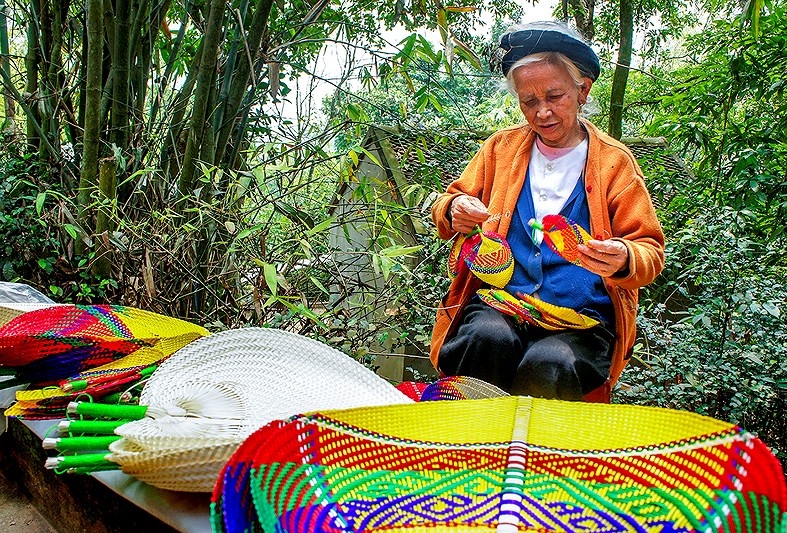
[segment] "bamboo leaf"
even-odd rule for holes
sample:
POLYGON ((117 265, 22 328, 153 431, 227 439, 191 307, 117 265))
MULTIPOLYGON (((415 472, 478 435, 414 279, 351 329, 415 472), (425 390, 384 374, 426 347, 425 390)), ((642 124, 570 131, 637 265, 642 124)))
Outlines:
POLYGON ((243 230, 237 235, 235 240, 238 241, 247 237, 253 233, 255 233, 261 229, 265 224, 258 224, 254 226, 243 230))
POLYGON ((307 236, 311 236, 321 232, 328 228, 334 221, 336 217, 330 217, 306 231, 307 236))
POLYGON ((379 252, 382 256, 393 258, 391 257, 409 256, 419 251, 423 247, 419 245, 417 246, 408 246, 396 245, 384 249, 379 252))
POLYGON ((480 59, 470 47, 460 40, 454 37, 452 42, 456 45, 454 51, 461 57, 472 65, 472 67, 479 71, 483 70, 480 59))
POLYGON ((360 151, 368 157, 372 162, 374 164, 377 166, 382 168, 382 165, 377 157, 367 149, 363 147, 359 147, 360 151))
POLYGON ((401 51, 394 56, 394 59, 399 59, 401 64, 404 66, 408 64, 412 57, 413 51, 417 38, 417 34, 413 33, 398 44, 402 47, 401 51))
POLYGON ((330 293, 318 279, 312 276, 308 277, 312 283, 326 295, 330 295, 330 293))
POLYGON ((437 14, 438 23, 438 27, 441 37, 443 44, 447 43, 448 39, 448 26, 447 21, 446 10, 440 7, 437 14))
POLYGON ((276 269, 274 264, 267 263, 263 263, 263 271, 264 277, 266 284, 274 297, 278 296, 277 295, 278 287, 278 278, 276 269))

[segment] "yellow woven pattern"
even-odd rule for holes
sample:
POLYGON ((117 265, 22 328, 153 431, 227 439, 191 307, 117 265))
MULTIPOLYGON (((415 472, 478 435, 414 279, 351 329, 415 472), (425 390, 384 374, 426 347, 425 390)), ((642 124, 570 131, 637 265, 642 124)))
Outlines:
POLYGON ((663 409, 629 405, 612 405, 607 409, 596 409, 591 403, 573 402, 554 402, 535 398, 531 419, 530 443, 555 448, 578 448, 587 449, 636 447, 683 440, 701 434, 710 434, 734 428, 732 424, 688 412, 672 411, 668 417, 663 409), (605 431, 597 431, 602 426, 605 431))
POLYGON ((411 406, 391 406, 325 412, 336 420, 374 432, 395 435, 404 439, 455 444, 469 444, 475 442, 509 442, 515 435, 514 429, 518 419, 528 416, 526 439, 531 445, 562 449, 589 449, 633 448, 689 439, 697 435, 721 432, 734 428, 732 424, 688 412, 674 411, 667 417, 664 409, 625 405, 610 405, 600 410, 594 404, 578 402, 564 402, 525 397, 512 396, 507 398, 494 398, 459 402, 451 412, 451 418, 447 419, 438 402, 426 402, 411 406), (469 423, 473 424, 473 432, 466 431, 469 423))
POLYGON ((477 254, 471 263, 470 269, 478 278, 494 287, 504 287, 510 280, 514 271, 514 262, 512 258, 511 252, 507 245, 488 237, 482 233, 481 236, 481 243, 478 249, 477 254))
POLYGON ((416 404, 418 416, 413 416, 413 406, 401 405, 394 405, 381 408, 365 408, 336 411, 325 411, 334 419, 378 433, 396 435, 401 438, 430 442, 434 441, 452 444, 470 444, 478 442, 508 442, 512 437, 516 410, 519 404, 527 405, 535 399, 523 397, 509 397, 505 403, 495 403, 488 400, 480 400, 456 402, 451 412, 451 418, 447 418, 439 402, 427 402, 416 404), (473 423, 473 432, 467 431, 467 425, 473 423))

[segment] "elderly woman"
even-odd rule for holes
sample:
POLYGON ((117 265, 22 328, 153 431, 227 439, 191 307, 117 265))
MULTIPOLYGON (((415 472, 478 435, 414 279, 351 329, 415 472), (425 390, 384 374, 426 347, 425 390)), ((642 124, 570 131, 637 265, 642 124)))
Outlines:
POLYGON ((638 288, 648 284, 662 271, 664 238, 641 171, 630 150, 579 116, 601 68, 594 51, 574 32, 562 24, 543 22, 513 28, 501 38, 503 72, 510 91, 517 96, 527 124, 503 129, 489 138, 461 175, 433 205, 432 217, 443 240, 472 231, 476 226, 499 233, 508 240, 515 262, 514 274, 505 289, 511 295, 528 294, 551 304, 570 308, 598 321, 598 325, 587 329, 548 330, 532 324, 518 324, 511 317, 483 303, 475 293, 483 284, 466 270, 454 279, 437 313, 431 345, 431 361, 443 375, 466 375, 482 379, 514 394, 571 400, 609 401, 609 393, 629 359, 634 342, 638 288), (594 239, 579 247, 580 266, 564 260, 543 243, 542 234, 532 234, 527 221, 558 213, 586 228, 594 239))

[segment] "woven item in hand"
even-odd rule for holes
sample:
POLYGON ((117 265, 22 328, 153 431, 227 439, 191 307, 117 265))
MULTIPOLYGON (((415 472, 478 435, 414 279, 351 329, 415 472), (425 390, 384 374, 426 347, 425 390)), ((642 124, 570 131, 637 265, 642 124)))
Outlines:
POLYGON ((691 532, 782 533, 787 525, 787 489, 780 464, 763 443, 754 436, 728 423, 686 412, 640 406, 593 404, 511 396, 458 402, 422 402, 417 404, 314 413, 272 423, 250 436, 226 464, 212 494, 211 517, 214 531, 371 532, 523 532, 691 532))
POLYGON ((509 245, 501 235, 491 231, 483 232, 478 228, 463 238, 457 235, 449 255, 448 264, 449 274, 454 278, 465 268, 469 269, 479 279, 494 287, 504 287, 510 280, 514 271, 514 261, 509 245))
POLYGON ((572 309, 548 303, 530 295, 520 294, 518 299, 503 289, 480 289, 476 292, 482 302, 505 314, 512 316, 517 323, 527 323, 551 330, 578 329, 587 329, 600 324, 597 320, 572 309))
POLYGON ((579 224, 560 215, 553 214, 544 216, 540 224, 534 220, 528 223, 534 228, 543 231, 544 239, 547 244, 554 252, 573 264, 580 265, 578 246, 586 243, 593 238, 579 224))
POLYGON ((110 445, 110 459, 120 464, 123 471, 160 488, 185 491, 210 492, 221 468, 233 452, 251 433, 273 420, 315 410, 408 403, 413 402, 392 385, 352 358, 322 343, 290 332, 264 328, 248 328, 222 332, 196 341, 176 353, 157 369, 146 384, 140 397, 140 405, 148 406, 146 418, 119 427, 115 432, 124 438, 110 445))
POLYGON ((130 307, 110 305, 79 305, 61 304, 32 310, 18 315, 0 327, 0 364, 16 368, 20 377, 27 379, 38 389, 18 391, 16 404, 6 411, 6 415, 24 418, 55 418, 63 416, 66 405, 78 394, 89 394, 97 399, 129 385, 127 376, 161 361, 183 346, 209 333, 205 328, 182 320, 130 307), (60 387, 63 381, 93 380, 101 384, 76 392, 60 387))

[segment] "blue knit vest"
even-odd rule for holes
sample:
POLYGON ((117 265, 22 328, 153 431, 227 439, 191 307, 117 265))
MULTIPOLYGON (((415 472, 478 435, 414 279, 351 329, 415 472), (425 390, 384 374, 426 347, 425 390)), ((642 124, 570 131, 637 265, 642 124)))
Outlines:
MULTIPOLYGON (((552 251, 545 241, 537 246, 531 239, 531 230, 527 223, 535 214, 534 204, 529 184, 529 168, 528 175, 519 197, 507 236, 515 261, 515 269, 511 280, 505 288, 512 295, 519 293, 531 295, 537 291, 540 299, 546 302, 570 308, 599 320, 609 328, 614 327, 614 309, 602 279, 600 276, 567 261, 552 251)), ((589 230, 590 215, 584 188, 583 179, 579 179, 560 214, 589 230)))

